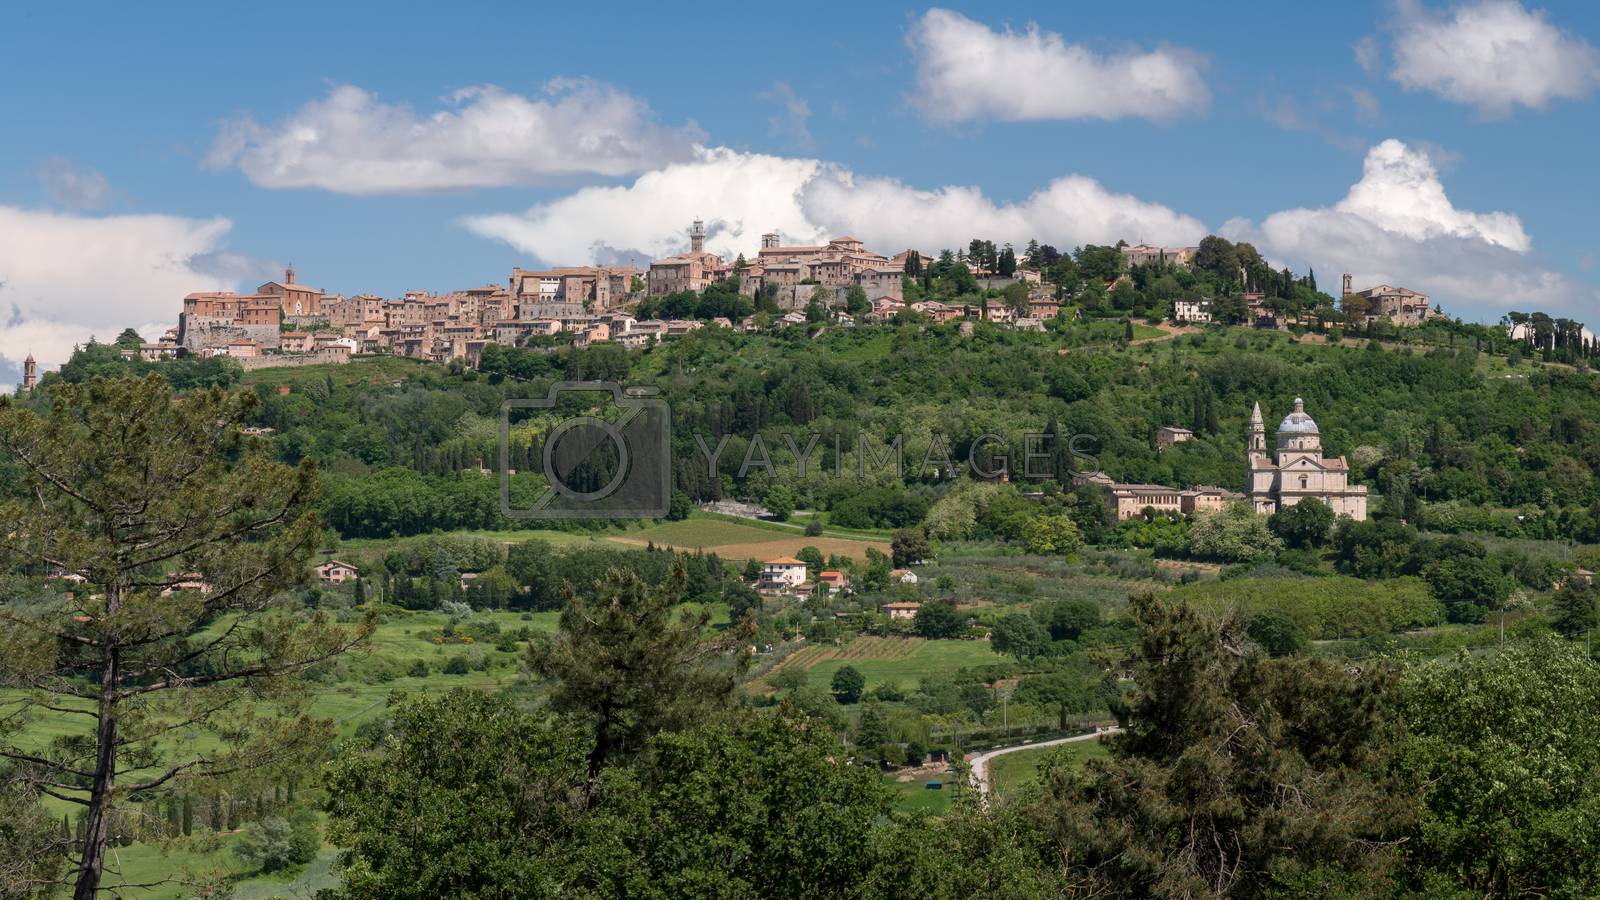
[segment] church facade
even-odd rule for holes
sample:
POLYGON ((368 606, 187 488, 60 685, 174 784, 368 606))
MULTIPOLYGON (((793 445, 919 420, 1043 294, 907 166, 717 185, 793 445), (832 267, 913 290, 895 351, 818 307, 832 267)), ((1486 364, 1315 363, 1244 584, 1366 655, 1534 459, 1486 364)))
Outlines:
POLYGON ((1304 410, 1303 400, 1295 398, 1293 411, 1282 420, 1277 430, 1275 452, 1269 456, 1265 427, 1259 403, 1255 404, 1248 429, 1246 496, 1257 513, 1267 514, 1305 500, 1327 503, 1337 515, 1361 521, 1367 518, 1367 487, 1349 484, 1349 467, 1345 457, 1327 458, 1323 456, 1318 425, 1304 410))

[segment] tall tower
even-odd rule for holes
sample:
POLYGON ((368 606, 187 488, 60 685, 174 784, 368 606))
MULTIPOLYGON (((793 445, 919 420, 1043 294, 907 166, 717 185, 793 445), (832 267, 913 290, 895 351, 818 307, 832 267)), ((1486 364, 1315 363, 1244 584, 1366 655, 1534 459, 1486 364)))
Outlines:
POLYGON ((1248 429, 1247 453, 1266 453, 1266 436, 1264 422, 1258 402, 1255 402, 1248 429))
POLYGON ((705 229, 703 221, 697 218, 693 223, 690 231, 691 243, 691 253, 698 255, 704 252, 704 247, 705 229))
POLYGON ((1353 293, 1352 286, 1352 275, 1349 273, 1344 273, 1342 277, 1342 294, 1341 296, 1353 293))
POLYGON ((26 392, 32 392, 37 384, 36 360, 30 352, 24 361, 24 369, 22 385, 22 389, 26 392))
POLYGON ((285 278, 285 285, 294 285, 296 273, 291 263, 286 269, 285 278))

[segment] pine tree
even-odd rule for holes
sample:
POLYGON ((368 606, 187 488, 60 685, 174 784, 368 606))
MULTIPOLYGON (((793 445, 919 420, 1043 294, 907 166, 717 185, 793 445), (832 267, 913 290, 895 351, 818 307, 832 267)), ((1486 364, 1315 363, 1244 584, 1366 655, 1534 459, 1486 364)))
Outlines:
POLYGON ((0 508, 0 553, 25 566, 80 575, 92 589, 34 608, 0 607, 0 685, 28 690, 24 705, 78 708, 88 725, 80 740, 46 757, 27 744, 0 741, 0 757, 16 764, 21 778, 85 809, 86 824, 74 891, 76 900, 94 900, 117 820, 117 797, 160 795, 180 777, 190 780, 296 763, 328 746, 329 728, 305 715, 286 677, 342 652, 364 637, 369 628, 343 629, 320 613, 299 621, 275 601, 281 591, 302 581, 321 532, 314 506, 317 476, 310 462, 296 470, 277 463, 267 448, 242 445, 239 429, 256 404, 255 395, 208 390, 175 398, 165 378, 53 384, 47 410, 37 412, 0 397, 0 446, 18 464, 24 488, 0 508), (214 748, 174 757, 161 739, 175 727, 217 736, 214 748), (258 709, 245 701, 271 692, 275 704, 258 709), (204 592, 182 586, 195 580, 210 587, 204 592), (230 620, 230 628, 208 630, 218 620, 230 620))
POLYGON ((588 760, 591 784, 610 759, 636 753, 655 732, 680 728, 699 719, 708 709, 727 705, 735 695, 739 676, 748 665, 748 633, 732 628, 713 639, 705 638, 711 610, 676 611, 686 586, 686 574, 680 562, 662 586, 651 588, 634 573, 612 569, 595 586, 594 599, 584 599, 569 588, 555 639, 529 644, 528 669, 555 682, 549 702, 552 709, 588 720, 594 739, 588 760))

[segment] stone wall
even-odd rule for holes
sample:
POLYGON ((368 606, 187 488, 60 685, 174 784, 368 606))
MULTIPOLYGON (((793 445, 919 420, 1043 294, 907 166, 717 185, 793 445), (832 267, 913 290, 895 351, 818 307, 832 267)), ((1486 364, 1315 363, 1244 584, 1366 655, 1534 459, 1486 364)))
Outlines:
POLYGON ((231 318, 208 317, 190 313, 181 313, 179 319, 179 346, 192 351, 209 348, 214 349, 225 349, 230 341, 249 339, 259 342, 264 349, 276 349, 280 347, 280 328, 278 324, 260 325, 240 325, 231 318))
POLYGON ((301 354, 276 354, 253 357, 241 357, 236 360, 245 371, 281 367, 295 367, 326 364, 342 364, 350 362, 352 356, 347 352, 328 350, 320 350, 311 353, 301 354))

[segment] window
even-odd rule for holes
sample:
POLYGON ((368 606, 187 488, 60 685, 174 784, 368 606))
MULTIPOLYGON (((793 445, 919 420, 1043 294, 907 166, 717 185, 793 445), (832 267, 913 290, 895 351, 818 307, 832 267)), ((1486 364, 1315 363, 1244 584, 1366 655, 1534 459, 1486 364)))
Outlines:
POLYGON ((1299 478, 1300 482, 1300 489, 1306 489, 1308 485, 1308 480, 1307 476, 1303 475, 1299 478))

